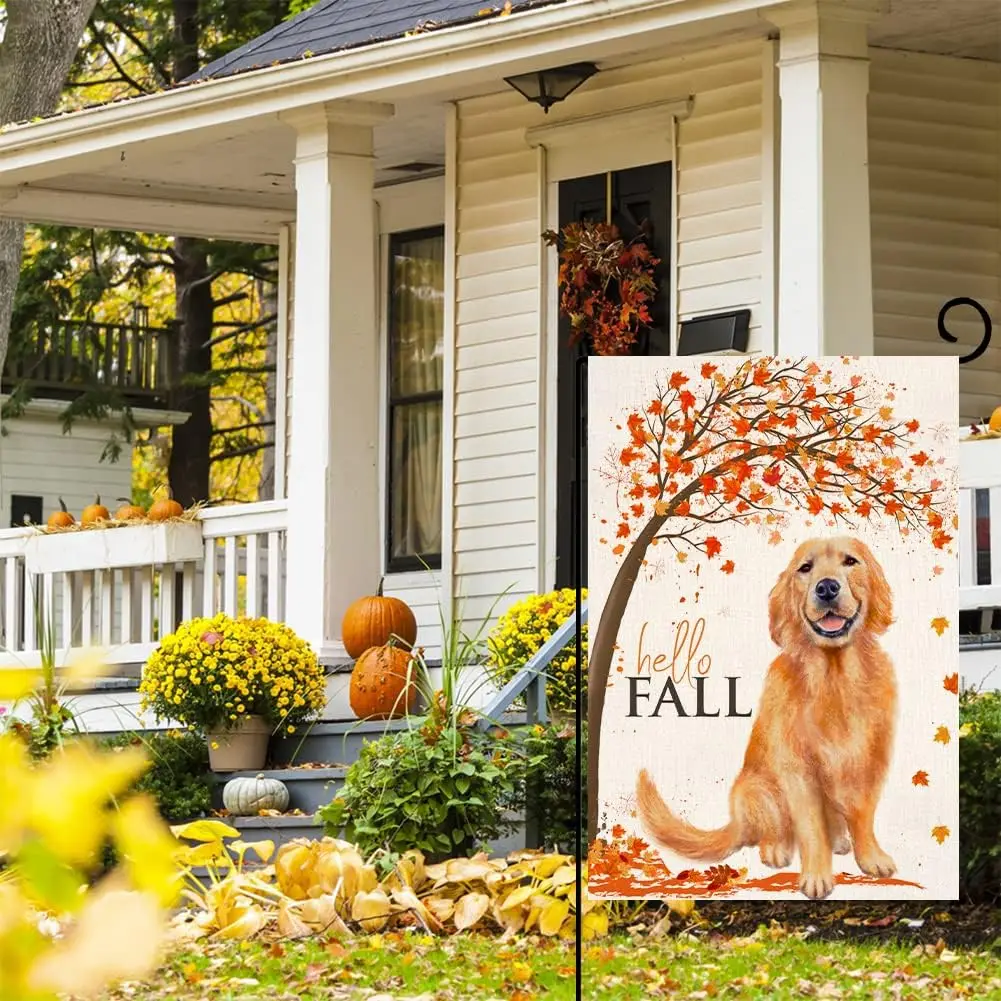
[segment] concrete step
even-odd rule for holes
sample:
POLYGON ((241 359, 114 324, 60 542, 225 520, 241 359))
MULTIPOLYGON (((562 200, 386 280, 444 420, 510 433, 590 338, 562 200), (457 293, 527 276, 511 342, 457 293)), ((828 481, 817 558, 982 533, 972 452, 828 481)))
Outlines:
POLYGON ((214 806, 218 809, 223 808, 222 789, 229 780, 238 777, 255 777, 259 775, 279 780, 285 784, 289 792, 289 810, 300 810, 310 815, 332 800, 343 785, 346 769, 342 767, 321 767, 317 768, 296 768, 274 769, 258 772, 215 773, 214 806))

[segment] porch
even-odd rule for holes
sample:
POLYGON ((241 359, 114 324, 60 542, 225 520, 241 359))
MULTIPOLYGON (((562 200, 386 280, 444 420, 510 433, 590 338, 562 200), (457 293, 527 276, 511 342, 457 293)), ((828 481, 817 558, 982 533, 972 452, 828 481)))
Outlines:
MULTIPOLYGON (((859 0, 725 0, 715 3, 626 1, 557 5, 248 72, 11 130, 0 137, 0 212, 25 219, 277 243, 281 263, 276 476, 281 502, 202 512, 204 554, 177 567, 114 569, 96 566, 68 585, 58 573, 38 586, 53 600, 64 646, 85 606, 88 635, 138 666, 164 624, 190 614, 249 608, 283 617, 332 664, 343 659, 338 627, 346 604, 380 584, 415 605, 423 638, 436 636, 439 606, 475 627, 495 606, 570 580, 562 560, 567 526, 559 370, 566 351, 556 312, 555 258, 542 248, 541 231, 558 225, 572 184, 598 178, 604 190, 633 169, 655 166, 656 235, 663 247, 661 353, 677 353, 684 325, 709 316, 747 312, 747 353, 969 354, 982 340, 985 325, 969 306, 947 317, 956 345, 938 336, 938 313, 949 299, 968 296, 1001 320, 1001 52, 976 17, 997 12, 990 0, 948 4, 859 0), (409 344, 434 377, 409 403, 437 406, 439 463, 418 507, 438 513, 435 572, 413 569, 431 549, 415 542, 399 564, 391 547, 393 507, 395 387, 394 248, 433 229, 437 329, 409 344), (505 77, 583 60, 593 61, 598 72, 547 115, 506 84, 505 77), (282 565, 283 590, 269 586, 273 558, 282 565)), ((996 341, 961 371, 961 422, 986 416, 998 403, 1001 345, 996 341)), ((3 594, 16 656, 30 655, 34 637, 23 606, 18 535, 2 534, 12 584, 3 594)), ((966 610, 995 607, 998 597, 979 590, 966 610)), ((990 489, 1001 487, 1001 463, 989 463, 990 489)), ((970 575, 979 549, 971 543, 963 564, 970 575)), ((978 571, 963 586, 988 588, 978 571)))

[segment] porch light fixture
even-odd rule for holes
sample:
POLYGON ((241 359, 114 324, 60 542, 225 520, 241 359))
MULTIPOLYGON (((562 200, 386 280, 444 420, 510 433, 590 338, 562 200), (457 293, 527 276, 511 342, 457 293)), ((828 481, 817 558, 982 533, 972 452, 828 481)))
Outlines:
POLYGON ((540 106, 547 115, 551 106, 564 100, 599 70, 594 63, 582 62, 513 76, 505 78, 505 82, 524 96, 527 100, 540 106))

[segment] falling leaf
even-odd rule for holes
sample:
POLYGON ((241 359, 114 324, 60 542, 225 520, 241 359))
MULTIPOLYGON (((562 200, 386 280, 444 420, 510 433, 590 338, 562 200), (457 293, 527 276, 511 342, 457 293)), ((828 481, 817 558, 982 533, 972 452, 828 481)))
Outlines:
POLYGON ((944 568, 937 565, 933 567, 933 574, 936 576, 940 575, 944 572, 944 568))
POLYGON ((931 627, 939 636, 943 636, 944 631, 951 625, 948 619, 942 616, 931 619, 931 627))
POLYGON ((773 546, 781 544, 783 540, 781 533, 777 531, 773 531, 768 538, 768 544, 773 546))
POLYGON ((679 563, 683 563, 687 561, 688 556, 687 552, 677 552, 676 555, 677 560, 679 563))
POLYGON ((625 547, 621 544, 614 546, 612 552, 615 556, 621 555, 624 551, 625 547))
POLYGON ((713 536, 710 536, 705 539, 705 548, 707 556, 711 558, 719 554, 722 549, 722 545, 719 539, 713 536))
POLYGON ((939 726, 936 731, 934 738, 934 742, 938 742, 947 745, 951 740, 951 736, 947 727, 943 726, 939 726))
POLYGON ((727 574, 733 574, 735 567, 733 560, 728 560, 720 566, 721 571, 727 574))
POLYGON ((940 825, 933 828, 931 832, 932 837, 936 839, 941 846, 950 835, 950 829, 946 826, 940 825))
POLYGON ((953 673, 952 675, 946 676, 943 683, 943 687, 952 694, 958 694, 958 673, 953 673))
POLYGON ((913 776, 911 781, 914 786, 928 786, 928 773, 923 770, 918 770, 913 776))

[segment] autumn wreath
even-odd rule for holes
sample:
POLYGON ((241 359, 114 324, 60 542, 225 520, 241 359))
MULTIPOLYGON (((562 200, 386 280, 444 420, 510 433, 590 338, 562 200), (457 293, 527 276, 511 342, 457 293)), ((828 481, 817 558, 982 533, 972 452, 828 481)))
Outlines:
POLYGON ((628 242, 621 235, 617 227, 609 223, 583 222, 567 224, 559 232, 550 230, 542 234, 545 244, 559 248, 559 271, 560 309, 571 322, 570 346, 587 337, 597 355, 625 355, 631 353, 643 328, 652 322, 649 308, 658 293, 655 270, 660 261, 652 253, 642 233, 628 242))

